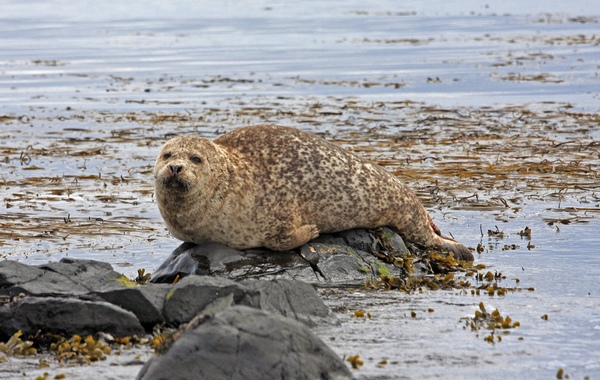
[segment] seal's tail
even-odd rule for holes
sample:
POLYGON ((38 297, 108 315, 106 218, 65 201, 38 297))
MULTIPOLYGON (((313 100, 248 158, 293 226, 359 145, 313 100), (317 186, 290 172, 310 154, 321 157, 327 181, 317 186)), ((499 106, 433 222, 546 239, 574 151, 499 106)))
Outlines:
POLYGON ((467 247, 453 239, 439 235, 440 243, 439 247, 442 249, 451 251, 457 259, 468 261, 474 261, 474 257, 471 251, 467 247))
POLYGON ((442 236, 440 229, 437 226, 434 222, 430 215, 428 215, 429 222, 431 227, 433 230, 438 236, 442 236))
POLYGON ((435 234, 435 245, 440 248, 444 250, 448 250, 454 253, 454 256, 459 259, 467 261, 474 261, 474 257, 471 251, 467 247, 453 239, 449 237, 442 235, 440 230, 434 222, 432 218, 428 214, 429 223, 431 228, 435 234))

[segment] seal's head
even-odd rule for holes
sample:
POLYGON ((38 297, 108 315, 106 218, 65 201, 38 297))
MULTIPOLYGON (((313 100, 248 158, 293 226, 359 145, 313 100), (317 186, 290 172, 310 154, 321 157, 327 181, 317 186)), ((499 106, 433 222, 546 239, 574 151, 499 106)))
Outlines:
POLYGON ((210 161, 217 154, 215 145, 209 140, 201 137, 193 136, 179 136, 168 141, 162 148, 158 156, 155 164, 154 175, 156 188, 171 193, 182 195, 199 191, 207 187, 208 183, 212 177, 210 161))

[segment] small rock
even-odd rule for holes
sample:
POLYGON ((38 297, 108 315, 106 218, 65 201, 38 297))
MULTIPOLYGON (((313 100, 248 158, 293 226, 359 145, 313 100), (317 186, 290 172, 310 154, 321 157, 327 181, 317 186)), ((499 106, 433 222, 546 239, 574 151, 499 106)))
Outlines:
POLYGON ((166 296, 173 286, 165 284, 154 284, 151 286, 144 286, 124 287, 103 292, 96 292, 95 294, 104 300, 118 306, 135 314, 141 324, 146 330, 151 331, 154 326, 165 321, 163 316, 163 312, 166 296))

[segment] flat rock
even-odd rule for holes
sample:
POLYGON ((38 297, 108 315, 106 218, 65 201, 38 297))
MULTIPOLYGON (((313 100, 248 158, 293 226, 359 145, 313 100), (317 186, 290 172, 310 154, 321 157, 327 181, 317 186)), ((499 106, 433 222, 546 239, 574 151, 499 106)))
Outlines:
POLYGON ((237 280, 244 280, 253 278, 298 280, 319 286, 359 286, 372 277, 378 277, 383 273, 399 277, 404 276, 403 270, 393 264, 393 255, 408 253, 407 248, 398 234, 387 228, 381 228, 376 235, 372 230, 356 229, 333 234, 325 234, 293 251, 276 252, 266 249, 252 249, 241 251, 233 249, 217 243, 207 243, 199 245, 191 243, 184 243, 178 247, 152 275, 151 282, 171 282, 175 278, 193 274, 212 275, 237 280))
POLYGON ((68 295, 84 295, 94 291, 121 288, 126 278, 121 274, 113 270, 110 264, 91 260, 62 259, 61 261, 40 266, 31 266, 8 260, 0 262, 0 295, 13 296, 21 294, 39 296, 68 295))
POLYGON ((282 268, 310 268, 310 264, 297 254, 293 252, 276 252, 265 249, 252 249, 240 251, 218 243, 207 243, 200 245, 189 243, 183 243, 153 272, 151 282, 172 282, 178 276, 182 277, 191 274, 220 276, 232 279, 241 279, 256 278, 269 279, 285 277, 291 279, 290 275, 282 268))
POLYGON ((64 258, 58 262, 48 263, 39 267, 43 269, 60 275, 76 284, 85 288, 87 292, 98 291, 103 291, 121 288, 128 280, 125 276, 113 270, 112 266, 108 263, 92 260, 73 259, 69 258, 64 258))
POLYGON ((102 331, 120 337, 144 333, 144 330, 134 314, 107 302, 97 301, 89 301, 72 298, 46 297, 26 297, 0 306, 0 340, 5 340, 20 329, 26 335, 35 334, 39 331, 59 334, 65 336, 94 334, 102 331))
POLYGON ((5 260, 0 263, 0 295, 15 296, 20 294, 33 295, 52 295, 75 294, 84 294, 88 292, 88 289, 79 285, 59 274, 49 271, 44 270, 40 267, 30 266, 13 261, 5 260))
POLYGON ((169 347, 167 351, 151 359, 138 374, 138 379, 143 380, 207 378, 213 380, 258 379, 351 379, 352 375, 342 360, 321 340, 305 326, 293 320, 257 309, 241 306, 235 306, 225 310, 206 320, 192 330, 185 333, 169 347))
POLYGON ((299 321, 309 326, 313 326, 318 323, 338 323, 337 318, 324 303, 313 286, 302 282, 282 279, 269 281, 255 279, 238 282, 218 277, 193 275, 186 277, 172 287, 167 295, 162 314, 169 325, 178 326, 191 320, 198 314, 213 314, 233 305, 244 305, 276 313, 299 321))

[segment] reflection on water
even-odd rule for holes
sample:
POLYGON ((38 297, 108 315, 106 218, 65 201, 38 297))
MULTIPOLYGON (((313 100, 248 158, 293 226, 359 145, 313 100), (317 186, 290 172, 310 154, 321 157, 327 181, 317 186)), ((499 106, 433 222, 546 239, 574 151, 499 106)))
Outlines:
POLYGON ((420 294, 378 293, 324 294, 342 318, 342 325, 319 332, 340 355, 360 355, 366 363, 354 373, 367 378, 486 377, 553 377, 560 367, 573 378, 600 375, 600 319, 597 280, 600 270, 597 238, 600 210, 600 194, 599 17, 593 2, 547 2, 537 5, 508 1, 498 4, 475 2, 321 2, 317 3, 221 2, 68 3, 60 0, 24 2, 13 0, 4 5, 0 20, 0 199, 0 257, 31 263, 45 263, 65 256, 106 260, 131 277, 141 266, 151 272, 179 243, 168 236, 153 200, 152 165, 161 144, 173 133, 196 133, 211 138, 238 126, 265 122, 290 125, 314 132, 372 159, 406 180, 425 202, 440 228, 473 247, 481 243, 483 251, 477 259, 506 277, 499 286, 535 289, 495 297, 437 291, 420 294), (481 302, 522 324, 493 345, 483 340, 484 333, 462 328, 481 302), (373 318, 364 320, 349 317, 357 308, 371 312, 373 318), (533 229, 530 239, 517 234, 526 227, 533 229))

